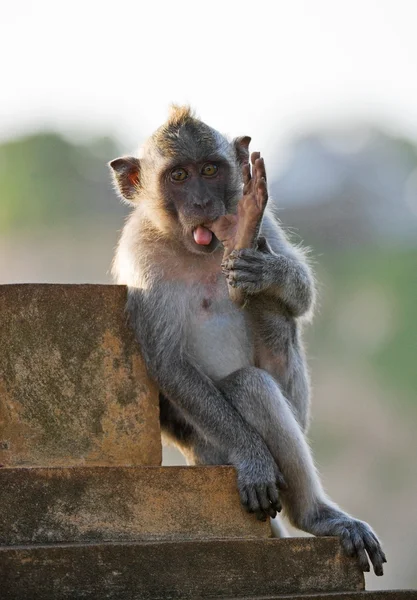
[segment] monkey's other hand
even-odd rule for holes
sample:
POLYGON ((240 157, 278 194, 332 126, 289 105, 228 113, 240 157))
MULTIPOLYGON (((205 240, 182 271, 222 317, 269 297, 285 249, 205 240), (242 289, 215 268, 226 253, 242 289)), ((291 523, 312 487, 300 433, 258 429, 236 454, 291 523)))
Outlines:
POLYGON ((222 261, 222 271, 226 277, 227 281, 230 286, 242 289, 245 293, 254 294, 261 292, 271 286, 273 280, 270 276, 271 271, 276 261, 276 257, 254 249, 245 248, 241 250, 235 250, 226 258, 222 261))
POLYGON ((275 518, 276 514, 281 511, 282 507, 279 497, 279 489, 286 489, 287 485, 277 465, 267 449, 262 450, 259 448, 254 452, 246 455, 239 461, 235 465, 237 469, 238 478, 238 486, 241 502, 249 512, 256 514, 258 519, 265 520, 268 516, 275 518))

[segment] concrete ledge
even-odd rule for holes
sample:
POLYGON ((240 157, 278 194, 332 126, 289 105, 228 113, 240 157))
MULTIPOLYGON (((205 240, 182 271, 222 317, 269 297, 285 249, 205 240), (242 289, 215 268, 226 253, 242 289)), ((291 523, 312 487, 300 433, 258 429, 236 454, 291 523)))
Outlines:
POLYGON ((0 463, 7 466, 100 465, 124 465, 161 464, 158 393, 156 387, 149 381, 139 349, 127 324, 125 311, 126 291, 125 286, 87 285, 25 285, 0 285, 0 463))
POLYGON ((85 545, 76 545, 0 548, 0 568, 2 595, 9 600, 33 598, 40 600, 56 600, 77 598, 123 600, 144 598, 158 600, 176 599, 261 597, 313 592, 359 591, 363 589, 364 579, 354 560, 344 556, 336 538, 293 538, 282 540, 254 540, 146 543, 85 545))
POLYGON ((382 591, 343 592, 335 593, 292 595, 278 596, 270 597, 272 596, 264 597, 255 596, 243 598, 228 598, 223 600, 417 600, 417 591, 409 590, 386 590, 382 591))
POLYGON ((79 467, 75 468, 34 468, 0 469, 0 545, 39 544, 63 542, 87 542, 142 540, 175 540, 214 538, 268 538, 271 534, 269 522, 260 522, 241 507, 237 490, 235 469, 228 467, 79 467))

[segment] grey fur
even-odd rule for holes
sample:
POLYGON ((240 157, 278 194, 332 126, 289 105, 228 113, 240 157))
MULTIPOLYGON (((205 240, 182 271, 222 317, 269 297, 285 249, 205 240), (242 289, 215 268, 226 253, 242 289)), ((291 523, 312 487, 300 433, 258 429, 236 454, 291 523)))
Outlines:
POLYGON ((123 183, 123 163, 117 162, 116 182, 122 194, 128 188, 131 202, 136 205, 123 231, 116 254, 113 270, 117 282, 129 286, 127 307, 150 374, 159 385, 161 392, 161 424, 165 436, 176 443, 191 464, 231 464, 237 468, 239 492, 243 503, 260 517, 274 516, 283 504, 286 515, 295 526, 316 535, 339 535, 346 551, 356 555, 362 570, 370 570, 366 552, 379 576, 385 557, 376 536, 367 524, 354 519, 342 511, 326 497, 319 480, 305 435, 309 419, 309 378, 301 338, 302 324, 312 315, 314 304, 314 279, 303 252, 290 244, 278 223, 267 210, 264 217, 257 248, 232 253, 222 266, 222 247, 213 243, 209 249, 194 247, 189 229, 204 222, 204 210, 209 211, 210 220, 235 210, 241 194, 240 165, 248 144, 239 148, 239 139, 232 143, 182 109, 182 113, 160 129, 147 143, 140 165, 140 180, 132 200, 132 188, 123 183), (181 163, 191 169, 206 158, 195 153, 203 147, 209 158, 216 156, 227 162, 223 185, 200 181, 196 167, 198 184, 179 187, 167 183, 167 174, 175 161, 175 149, 180 149, 181 163), (242 312, 229 299, 226 279, 246 292, 248 300, 242 312), (208 209, 201 199, 210 198, 208 209))

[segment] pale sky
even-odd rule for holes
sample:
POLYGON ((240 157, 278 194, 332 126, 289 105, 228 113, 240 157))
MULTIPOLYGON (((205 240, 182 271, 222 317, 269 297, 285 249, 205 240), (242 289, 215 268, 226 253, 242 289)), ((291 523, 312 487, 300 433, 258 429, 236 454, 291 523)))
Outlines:
POLYGON ((417 139, 417 0, 257 0, 253 2, 231 0, 213 1, 112 0, 60 2, 56 0, 16 0, 1 4, 0 43, 1 69, 0 106, 0 138, 43 127, 56 127, 68 132, 74 128, 81 132, 109 131, 123 137, 133 145, 149 134, 165 119, 169 102, 189 102, 204 120, 216 128, 231 135, 252 135, 256 147, 269 148, 314 124, 349 123, 356 120, 372 120, 417 139))

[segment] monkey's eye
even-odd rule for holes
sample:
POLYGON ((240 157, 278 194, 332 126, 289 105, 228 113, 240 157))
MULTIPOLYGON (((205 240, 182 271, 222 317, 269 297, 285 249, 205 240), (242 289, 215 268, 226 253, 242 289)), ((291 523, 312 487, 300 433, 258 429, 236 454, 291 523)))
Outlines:
POLYGON ((213 177, 218 171, 218 166, 212 163, 206 163, 203 167, 201 172, 203 176, 208 177, 213 177))
POLYGON ((171 179, 178 182, 184 181, 188 176, 188 174, 186 170, 180 167, 175 167, 177 168, 172 169, 170 175, 171 179))

